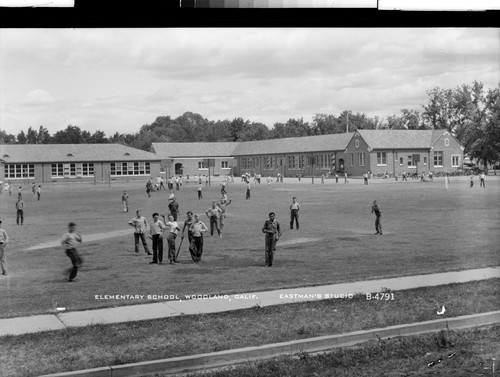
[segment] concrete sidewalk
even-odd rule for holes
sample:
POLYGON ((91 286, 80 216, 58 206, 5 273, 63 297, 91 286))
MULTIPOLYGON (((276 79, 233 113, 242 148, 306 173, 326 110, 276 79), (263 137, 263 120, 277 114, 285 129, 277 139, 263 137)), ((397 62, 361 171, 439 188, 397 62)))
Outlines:
POLYGON ((213 295, 194 298, 179 297, 175 300, 144 304, 74 312, 63 312, 56 314, 0 319, 0 336, 9 335, 18 335, 28 333, 63 329, 67 327, 78 327, 96 324, 108 324, 144 320, 183 315, 213 313, 244 309, 256 306, 262 307, 282 304, 330 299, 348 299, 350 295, 370 293, 374 294, 387 289, 394 291, 416 288, 468 282, 496 278, 500 278, 500 267, 488 268, 384 279, 299 288, 284 289, 280 290, 227 295, 213 295))

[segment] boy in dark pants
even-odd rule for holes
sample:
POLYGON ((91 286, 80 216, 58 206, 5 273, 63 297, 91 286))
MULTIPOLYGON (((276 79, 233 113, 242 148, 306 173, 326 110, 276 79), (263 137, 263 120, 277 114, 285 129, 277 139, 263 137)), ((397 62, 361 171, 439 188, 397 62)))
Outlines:
POLYGON ((381 214, 381 210, 376 201, 374 201, 372 207, 372 213, 375 213, 376 217, 375 223, 376 233, 374 234, 378 234, 382 235, 384 233, 382 233, 381 214))
POLYGON ((276 243, 281 235, 281 231, 279 222, 275 218, 275 213, 271 212, 269 215, 269 220, 266 221, 262 229, 262 232, 265 233, 265 267, 273 267, 274 252, 276 249, 276 243))
POLYGON ((295 221, 297 231, 299 228, 299 211, 300 207, 298 201, 297 203, 296 197, 293 197, 292 200, 293 201, 291 205, 290 206, 291 215, 290 218, 290 229, 293 229, 293 224, 295 219, 295 221))
POLYGON ((152 224, 150 228, 150 236, 152 240, 153 260, 150 264, 158 264, 156 263, 162 264, 163 258, 163 232, 166 228, 165 224, 159 219, 159 213, 152 213, 153 220, 152 224))
POLYGON ((75 247, 77 243, 81 243, 82 239, 80 235, 76 231, 76 224, 71 221, 68 225, 68 233, 64 234, 62 242, 62 246, 65 248, 66 254, 71 260, 73 266, 69 278, 68 282, 73 282, 77 275, 78 268, 82 265, 83 261, 81 257, 78 253, 75 247))

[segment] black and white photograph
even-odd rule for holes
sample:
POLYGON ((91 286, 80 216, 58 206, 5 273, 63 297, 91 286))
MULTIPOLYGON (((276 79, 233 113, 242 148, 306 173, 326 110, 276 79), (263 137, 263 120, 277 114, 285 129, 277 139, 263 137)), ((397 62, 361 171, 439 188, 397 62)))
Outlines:
POLYGON ((325 22, 328 14, 315 9, 319 25, 288 20, 252 22, 184 22, 195 8, 178 10, 179 20, 126 25, 124 19, 107 27, 100 19, 72 26, 69 18, 53 27, 42 21, 0 24, 0 377, 71 376, 324 377, 391 376, 500 376, 500 28, 487 25, 380 23, 377 18, 359 21, 325 22))

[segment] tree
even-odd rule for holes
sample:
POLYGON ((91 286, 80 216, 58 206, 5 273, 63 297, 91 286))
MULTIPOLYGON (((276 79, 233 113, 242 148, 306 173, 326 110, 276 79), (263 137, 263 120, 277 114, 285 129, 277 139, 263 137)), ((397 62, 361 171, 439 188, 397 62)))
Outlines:
POLYGON ((25 133, 22 130, 18 133, 17 138, 17 143, 20 144, 27 144, 27 138, 25 133))
POLYGON ((473 113, 472 118, 463 129, 463 143, 465 148, 465 152, 469 154, 472 158, 481 161, 486 169, 489 163, 498 161, 500 158, 500 83, 497 88, 490 89, 485 96, 475 96, 479 99, 484 98, 484 110, 477 106, 473 113))
POLYGON ((405 122, 402 117, 395 114, 391 115, 386 118, 387 122, 388 129, 394 130, 398 130, 407 129, 405 122))
POLYGON ((272 138, 286 138, 293 137, 308 136, 313 134, 313 129, 310 127, 308 122, 304 122, 303 118, 298 119, 289 119, 285 124, 281 123, 275 123, 274 127, 269 134, 272 135, 272 138))
POLYGON ((99 130, 96 130, 89 138, 87 141, 89 143, 96 144, 105 143, 109 143, 109 139, 107 138, 106 137, 104 132, 99 130))
POLYGON ((230 131, 229 133, 230 121, 228 120, 221 120, 223 121, 217 120, 219 121, 210 121, 204 128, 200 136, 203 141, 210 142, 218 142, 231 141, 230 131))
POLYGON ((423 125, 421 121, 421 116, 418 110, 412 109, 406 109, 406 108, 401 110, 402 115, 401 116, 404 126, 405 129, 415 130, 424 128, 423 127, 423 125))
POLYGON ((342 130, 342 126, 340 120, 336 116, 328 114, 318 113, 313 117, 312 132, 315 135, 319 135, 340 133, 345 132, 345 129, 342 130))
POLYGON ((453 117, 452 101, 453 97, 453 91, 450 89, 442 89, 437 87, 427 92, 429 99, 429 103, 424 107, 424 111, 422 115, 422 118, 427 128, 434 129, 447 129, 452 132, 453 125, 451 121, 453 117))
POLYGON ((68 125, 65 130, 57 131, 53 137, 53 142, 57 144, 76 144, 85 143, 85 138, 88 138, 89 132, 85 130, 83 136, 81 130, 78 126, 68 125))
POLYGON ((248 126, 250 122, 248 120, 246 121, 240 117, 232 120, 229 125, 229 130, 230 140, 235 142, 239 140, 239 136, 242 130, 248 126))
POLYGON ((255 123, 253 122, 247 126, 245 126, 240 132, 238 136, 238 140, 241 141, 264 140, 269 138, 270 131, 264 124, 260 123, 255 123))
POLYGON ((38 134, 36 130, 35 130, 30 126, 26 134, 27 144, 37 144, 38 138, 38 134))
POLYGON ((16 138, 15 136, 11 134, 7 134, 5 131, 1 130, 0 131, 0 144, 13 144, 16 142, 16 138))
POLYGON ((52 138, 48 130, 42 126, 40 124, 39 129, 37 135, 37 143, 40 144, 47 144, 51 143, 52 139, 52 138))

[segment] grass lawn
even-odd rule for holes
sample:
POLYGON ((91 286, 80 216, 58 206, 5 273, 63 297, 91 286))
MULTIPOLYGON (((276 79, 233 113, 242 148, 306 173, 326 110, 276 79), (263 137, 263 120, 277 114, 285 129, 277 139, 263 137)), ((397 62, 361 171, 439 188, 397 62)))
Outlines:
MULTIPOLYGON (((335 299, 251 309, 222 313, 175 317, 110 325, 98 325, 17 336, 5 336, 0 339, 0 376, 18 377, 29 377, 44 374, 190 355, 287 341, 355 331, 499 310, 500 278, 482 281, 423 288, 394 292, 394 300, 384 301, 369 301, 359 294, 352 299, 335 299), (444 304, 448 310, 442 315, 437 315, 437 310, 444 304)), ((365 369, 367 363, 364 357, 373 353, 373 366, 380 368, 380 356, 384 358, 384 365, 391 354, 379 353, 386 350, 372 347, 360 352, 360 357, 355 353, 348 359, 361 363, 365 369)), ((421 361, 410 365, 423 366, 422 357, 427 351, 437 352, 432 342, 419 345, 418 351, 404 351, 421 361)), ((269 374, 275 376, 295 375, 283 372, 269 374)), ((358 376, 371 374, 348 374, 348 376, 358 376)), ((498 344, 498 336, 492 344, 498 344)), ((412 344, 403 340, 402 344, 412 344)))
MULTIPOLYGON (((337 349, 331 352, 319 355, 302 354, 298 357, 281 357, 257 363, 249 363, 228 369, 187 375, 187 377, 262 377, 273 376, 308 377, 358 377, 362 376, 377 377, 399 377, 422 376, 445 377, 500 376, 499 366, 500 348, 500 326, 490 326, 492 327, 459 331, 443 331, 439 333, 397 338, 381 342, 371 341, 355 347, 337 349)), ((154 377, 167 377, 155 373, 154 377)))
MULTIPOLYGON (((299 183, 294 179, 286 180, 284 184, 252 184, 252 200, 245 200, 245 186, 238 180, 227 187, 233 203, 229 206, 223 238, 205 236, 204 260, 200 264, 192 265, 187 248, 187 238, 183 244, 178 265, 149 265, 144 252, 136 258, 133 248, 133 230, 126 223, 139 208, 149 220, 153 212, 167 213, 168 191, 154 193, 147 199, 143 183, 114 183, 110 186, 85 184, 77 185, 56 184, 43 186, 42 198, 39 202, 30 194, 28 185, 24 184, 25 226, 15 225, 15 194, 0 196, 0 212, 4 228, 12 239, 6 250, 10 276, 0 276, 0 318, 52 312, 59 306, 72 310, 141 303, 146 301, 116 301, 96 300, 95 295, 115 294, 136 295, 161 294, 165 295, 243 293, 252 291, 333 283, 493 266, 500 264, 498 249, 500 238, 500 179, 488 176, 486 189, 476 187, 469 189, 466 178, 451 178, 451 189, 445 189, 443 178, 431 182, 397 182, 385 180, 372 180, 368 186, 362 185, 362 180, 351 179, 349 184, 336 184, 329 180, 323 186, 318 178, 313 186, 308 178, 299 183), (70 261, 60 246, 32 250, 28 249, 47 242, 58 241, 66 230, 68 221, 76 222, 85 243, 78 249, 86 261, 75 283, 67 283, 70 261), (285 233, 277 246, 275 268, 263 268, 264 259, 262 226, 270 210, 275 211, 285 233), (297 196, 300 206, 300 230, 288 230, 291 196, 297 196), (371 212, 371 203, 376 199, 382 208, 384 236, 374 236, 374 216, 371 212), (121 213, 121 194, 125 188, 130 193, 131 213, 121 213)), ((215 183, 210 187, 204 187, 203 200, 197 200, 196 184, 185 185, 175 193, 179 201, 182 221, 188 209, 202 214, 209 224, 204 213, 213 199, 219 199, 220 185, 215 183)))

